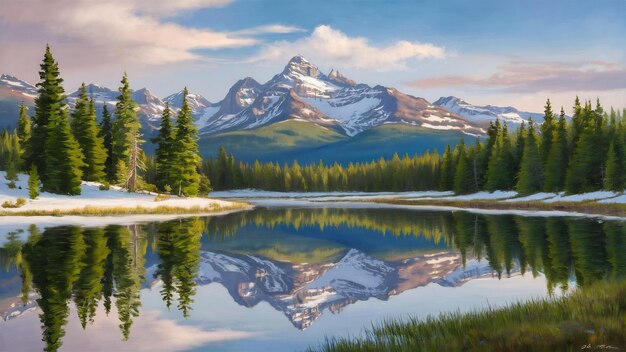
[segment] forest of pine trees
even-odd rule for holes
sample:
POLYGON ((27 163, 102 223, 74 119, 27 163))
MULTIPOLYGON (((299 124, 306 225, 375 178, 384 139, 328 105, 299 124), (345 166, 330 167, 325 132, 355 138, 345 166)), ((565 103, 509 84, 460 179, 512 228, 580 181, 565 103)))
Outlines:
POLYGON ((92 181, 119 185, 131 192, 142 189, 164 190, 173 188, 179 196, 197 195, 200 190, 208 192, 207 181, 199 175, 200 157, 197 144, 197 132, 192 122, 191 110, 186 101, 177 116, 176 126, 168 126, 170 115, 169 109, 163 114, 167 120, 163 133, 167 134, 160 149, 167 149, 169 154, 165 159, 159 158, 159 167, 163 169, 156 178, 158 187, 150 185, 146 179, 153 179, 145 165, 151 162, 143 152, 141 127, 127 74, 122 78, 114 116, 110 114, 105 103, 101 120, 98 125, 94 100, 89 97, 84 83, 80 88, 73 109, 69 112, 58 64, 47 45, 39 73, 38 94, 35 100, 35 115, 28 118, 27 108, 21 104, 17 130, 10 132, 5 129, 0 136, 0 168, 7 171, 6 179, 10 182, 16 181, 20 171, 36 176, 37 182, 31 182, 31 197, 38 195, 41 180, 41 190, 58 194, 77 195, 81 193, 81 181, 92 181))

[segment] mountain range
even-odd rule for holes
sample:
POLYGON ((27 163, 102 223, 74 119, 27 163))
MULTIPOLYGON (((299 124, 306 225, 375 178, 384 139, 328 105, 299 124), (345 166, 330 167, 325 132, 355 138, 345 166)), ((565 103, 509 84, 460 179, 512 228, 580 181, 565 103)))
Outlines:
MULTIPOLYGON (((200 144, 204 156, 214 156, 222 144, 239 159, 246 161, 260 160, 281 162, 296 159, 306 162, 315 162, 319 160, 344 162, 369 160, 380 157, 391 157, 394 152, 411 154, 436 149, 440 150, 448 143, 454 144, 463 136, 474 137, 484 135, 488 123, 498 118, 515 126, 530 118, 536 121, 542 119, 542 114, 519 111, 513 107, 483 106, 472 105, 457 97, 443 97, 432 103, 425 99, 403 93, 394 88, 379 85, 371 86, 353 81, 334 69, 326 75, 315 65, 301 56, 294 56, 281 71, 263 84, 249 77, 237 81, 221 101, 213 103, 199 94, 192 93, 187 96, 201 137, 200 144), (375 139, 380 148, 370 144, 375 139)), ((19 101, 32 107, 37 93, 35 86, 10 75, 1 75, 0 80, 0 127, 15 127, 19 101)), ((138 103, 138 112, 147 140, 157 132, 161 114, 167 102, 176 112, 182 104, 182 90, 162 99, 154 95, 146 87, 133 92, 133 99, 138 103)), ((90 83, 86 87, 89 95, 94 98, 99 115, 105 103, 111 112, 115 107, 117 91, 90 83)), ((72 107, 79 93, 75 91, 68 94, 68 104, 72 107)))

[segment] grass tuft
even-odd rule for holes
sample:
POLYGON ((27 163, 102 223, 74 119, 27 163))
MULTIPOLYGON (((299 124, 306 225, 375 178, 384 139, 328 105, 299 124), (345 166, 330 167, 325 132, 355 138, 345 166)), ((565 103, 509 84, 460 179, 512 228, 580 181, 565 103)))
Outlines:
POLYGON ((557 299, 542 299, 513 304, 501 309, 490 309, 462 314, 458 313, 446 313, 436 317, 429 316, 424 321, 413 318, 408 321, 390 320, 373 327, 358 338, 328 338, 316 348, 310 348, 309 351, 571 351, 584 349, 597 350, 601 349, 622 350, 626 347, 626 282, 601 282, 594 285, 579 289, 568 295, 557 299))

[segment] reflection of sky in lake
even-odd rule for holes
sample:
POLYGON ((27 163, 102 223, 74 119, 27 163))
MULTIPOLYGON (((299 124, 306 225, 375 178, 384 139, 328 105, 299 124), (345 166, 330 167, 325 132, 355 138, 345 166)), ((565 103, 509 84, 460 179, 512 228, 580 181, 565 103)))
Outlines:
POLYGON ((444 212, 389 209, 258 209, 253 211, 221 217, 188 219, 126 227, 122 226, 100 229, 55 228, 32 237, 26 231, 6 240, 0 248, 0 262, 10 270, 0 270, 0 313, 16 315, 0 324, 0 351, 42 350, 40 308, 23 313, 19 301, 21 282, 18 260, 26 260, 37 282, 50 282, 54 289, 72 284, 71 295, 84 294, 92 287, 88 279, 80 286, 65 269, 46 264, 45 259, 59 262, 82 276, 90 267, 75 263, 105 263, 97 255, 81 257, 82 252, 96 254, 94 248, 105 247, 127 266, 118 266, 119 280, 128 280, 126 288, 140 293, 141 303, 138 316, 132 317, 129 341, 123 341, 115 303, 107 316, 100 301, 93 321, 84 331, 79 322, 75 296, 61 296, 70 308, 61 351, 203 350, 230 351, 252 350, 261 351, 300 350, 322 342, 325 336, 353 336, 386 319, 416 317, 497 306, 534 297, 547 297, 549 290, 559 295, 562 287, 570 288, 606 277, 617 277, 626 273, 626 229, 619 223, 580 219, 518 217, 509 215, 480 215, 461 212, 444 212), (190 285, 192 304, 186 319, 174 300, 169 310, 164 301, 165 280, 158 273, 167 268, 176 276, 178 266, 189 263, 196 285, 190 285), (23 253, 19 253, 20 241, 32 241, 22 245, 23 253), (65 261, 65 250, 74 260, 65 261), (146 281, 139 282, 144 270, 146 281))
MULTIPOLYGON (((324 314, 307 330, 299 331, 278 311, 265 302, 251 308, 238 305, 220 284, 212 284, 199 287, 191 316, 185 320, 176 309, 166 310, 157 289, 143 289, 141 314, 135 321, 129 341, 121 341, 115 310, 107 316, 102 311, 98 312, 94 324, 83 330, 77 319, 70 319, 66 329, 62 351, 135 351, 139 350, 158 351, 188 350, 195 351, 267 351, 300 350, 318 343, 327 335, 354 335, 371 326, 371 322, 380 322, 389 318, 420 317, 445 311, 466 311, 477 308, 501 306, 507 303, 546 295, 546 283, 543 277, 533 278, 529 274, 498 280, 494 278, 473 279, 462 286, 453 288, 433 284, 407 291, 386 301, 372 299, 346 306, 339 314, 324 314)), ((44 347, 38 330, 39 320, 36 314, 27 314, 7 322, 0 322, 0 351, 40 351, 44 347)), ((75 309, 69 315, 75 316, 75 309)))

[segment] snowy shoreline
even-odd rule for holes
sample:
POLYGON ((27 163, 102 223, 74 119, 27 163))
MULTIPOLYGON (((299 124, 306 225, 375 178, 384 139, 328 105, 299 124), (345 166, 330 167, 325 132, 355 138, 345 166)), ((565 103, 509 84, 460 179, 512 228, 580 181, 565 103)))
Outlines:
POLYGON ((181 198, 173 196, 157 201, 156 194, 148 193, 130 193, 118 188, 113 187, 107 190, 99 190, 100 184, 92 182, 84 182, 81 186, 81 195, 75 196, 53 194, 45 192, 41 193, 37 199, 31 200, 28 196, 27 175, 20 174, 15 188, 9 188, 8 183, 4 178, 4 172, 0 172, 0 203, 9 202, 15 203, 19 197, 26 200, 25 205, 15 208, 0 208, 0 225, 4 222, 4 218, 31 217, 40 217, 76 216, 93 218, 114 217, 118 219, 124 216, 140 216, 144 218, 154 215, 165 215, 200 214, 207 215, 248 208, 250 207, 245 203, 209 198, 192 197, 188 198, 181 198))

